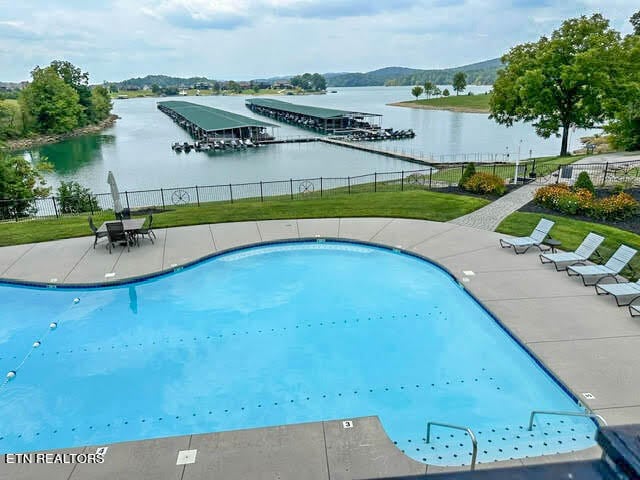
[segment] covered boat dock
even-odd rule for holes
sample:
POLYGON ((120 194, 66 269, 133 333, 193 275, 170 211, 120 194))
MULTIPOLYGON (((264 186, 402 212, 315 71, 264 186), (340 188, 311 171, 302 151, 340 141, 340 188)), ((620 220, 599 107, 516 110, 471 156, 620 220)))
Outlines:
POLYGON ((381 129, 380 123, 382 115, 370 113, 343 110, 295 104, 269 98, 254 98, 245 100, 246 107, 255 113, 269 117, 279 121, 310 129, 325 134, 341 134, 346 135, 358 131, 377 131, 381 129))
POLYGON ((254 142, 273 139, 273 129, 279 126, 226 111, 194 103, 182 101, 164 101, 157 104, 159 110, 166 114, 187 131, 197 140, 201 142, 212 142, 216 140, 250 140, 254 142))

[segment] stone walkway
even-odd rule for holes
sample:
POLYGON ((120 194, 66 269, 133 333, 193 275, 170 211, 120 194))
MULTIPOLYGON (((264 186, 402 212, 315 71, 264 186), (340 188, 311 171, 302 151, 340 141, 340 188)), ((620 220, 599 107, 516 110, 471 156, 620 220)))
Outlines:
POLYGON ((507 216, 516 211, 533 199, 535 191, 540 185, 535 182, 523 186, 513 191, 493 202, 471 213, 450 221, 449 223, 490 231, 494 231, 497 227, 507 216))

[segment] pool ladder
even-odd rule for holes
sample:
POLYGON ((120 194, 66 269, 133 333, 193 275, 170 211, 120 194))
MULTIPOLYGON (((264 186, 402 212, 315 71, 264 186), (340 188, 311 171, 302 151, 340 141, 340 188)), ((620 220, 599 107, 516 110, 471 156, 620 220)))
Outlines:
MULTIPOLYGON (((528 431, 532 431, 534 418, 537 415, 550 415, 567 416, 591 418, 597 420, 598 426, 606 426, 607 422, 601 415, 590 412, 573 412, 559 411, 537 410, 533 410, 530 415, 528 429, 528 431)), ((431 426, 437 426, 464 431, 469 435, 472 443, 472 454, 470 470, 475 470, 477 455, 477 439, 470 427, 451 424, 429 421, 427 425, 426 443, 430 443, 431 426)))

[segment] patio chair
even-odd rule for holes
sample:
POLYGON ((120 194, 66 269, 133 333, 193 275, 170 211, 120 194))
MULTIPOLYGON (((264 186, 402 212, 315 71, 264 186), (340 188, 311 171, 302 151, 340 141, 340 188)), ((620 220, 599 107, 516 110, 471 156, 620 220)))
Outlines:
POLYGON ((157 238, 155 234, 152 229, 153 220, 153 216, 151 213, 148 218, 148 224, 147 226, 140 229, 139 229, 135 232, 137 236, 142 236, 143 238, 146 234, 148 237, 152 244, 154 243, 153 238, 157 238))
POLYGON ((105 238, 108 236, 108 232, 99 232, 95 225, 93 221, 92 216, 89 216, 88 219, 89 226, 93 233, 95 238, 94 241, 93 248, 95 249, 97 242, 100 238, 105 238))
POLYGON ((632 301, 622 302, 621 297, 640 297, 640 279, 636 282, 605 284, 596 283, 595 286, 596 293, 599 295, 613 295, 618 306, 624 306, 629 305, 632 301))
POLYGON ((111 255, 112 249, 115 243, 122 242, 126 243, 127 251, 130 251, 129 245, 130 241, 129 237, 125 231, 124 227, 122 222, 107 222, 108 242, 108 246, 109 252, 111 255))
POLYGON ((639 316, 640 316, 640 296, 638 296, 631 301, 628 308, 629 308, 629 312, 632 317, 639 316))
POLYGON ((568 264, 576 265, 577 264, 584 264, 594 253, 601 259, 600 255, 597 251, 597 249, 604 240, 605 238, 592 232, 590 232, 578 248, 573 252, 547 253, 541 253, 539 256, 542 264, 553 263, 557 271, 566 270, 568 264))
POLYGON ((529 248, 534 247, 538 248, 541 252, 546 250, 541 245, 548 235, 555 222, 547 219, 541 219, 530 236, 524 237, 517 237, 506 239, 499 239, 502 248, 508 248, 513 247, 516 254, 524 254, 529 248), (525 248, 522 251, 518 251, 518 248, 525 248))
POLYGON ((605 264, 606 265, 570 266, 567 267, 567 274, 570 276, 581 276, 584 286, 591 286, 596 284, 606 278, 612 278, 618 283, 617 275, 625 268, 638 251, 622 244, 605 264), (587 284, 586 277, 596 277, 595 281, 587 284))

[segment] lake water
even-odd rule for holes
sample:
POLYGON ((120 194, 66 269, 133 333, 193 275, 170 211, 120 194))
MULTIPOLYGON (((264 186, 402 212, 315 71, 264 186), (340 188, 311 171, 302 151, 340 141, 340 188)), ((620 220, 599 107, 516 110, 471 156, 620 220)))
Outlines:
MULTIPOLYGON (((109 170, 114 172, 121 190, 149 189, 162 187, 223 184, 325 176, 352 176, 375 172, 413 170, 421 166, 388 157, 320 143, 270 145, 262 148, 228 152, 206 152, 174 153, 169 146, 176 141, 192 141, 190 136, 156 108, 157 98, 114 100, 114 113, 121 117, 114 126, 99 134, 75 138, 57 144, 46 145, 24 153, 35 162, 45 157, 54 165, 54 172, 48 176, 49 183, 56 187, 61 180, 75 180, 99 193, 108 191, 106 179, 109 170)), ((416 138, 389 142, 391 147, 410 152, 438 155, 481 152, 503 154, 509 151, 511 159, 529 157, 530 150, 534 156, 554 155, 560 151, 560 140, 555 138, 545 140, 536 136, 531 126, 520 124, 507 128, 489 120, 488 115, 395 107, 386 104, 411 99, 410 87, 358 87, 354 88, 336 88, 337 92, 320 95, 278 97, 288 102, 383 114, 382 123, 383 128, 414 129, 416 138)), ((244 106, 245 96, 201 96, 179 98, 275 123, 269 119, 255 115, 244 106)), ((286 124, 275 130, 277 137, 308 136, 311 132, 286 124)), ((579 137, 584 134, 578 131, 572 134, 571 149, 579 147, 579 137)), ((469 90, 481 94, 490 88, 471 86, 469 90)))

